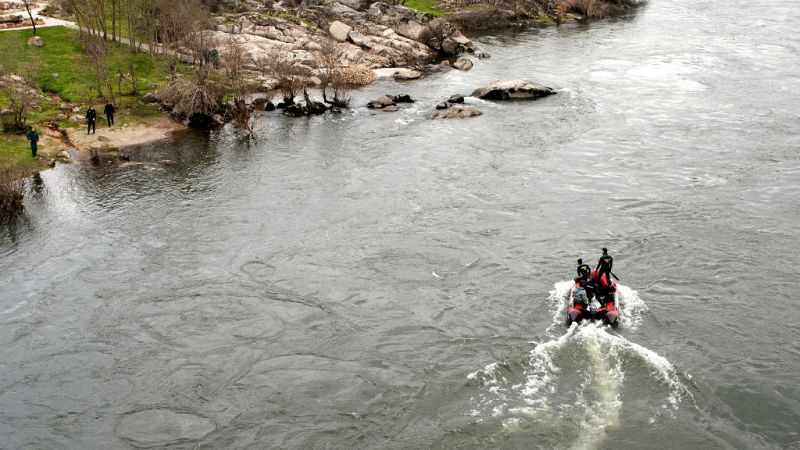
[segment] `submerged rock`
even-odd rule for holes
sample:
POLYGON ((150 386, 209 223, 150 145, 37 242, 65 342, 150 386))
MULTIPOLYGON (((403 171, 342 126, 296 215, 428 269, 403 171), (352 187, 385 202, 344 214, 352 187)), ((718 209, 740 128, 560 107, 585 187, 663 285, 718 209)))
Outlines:
POLYGON ((469 59, 464 57, 459 57, 452 65, 453 67, 460 70, 465 71, 466 71, 470 70, 473 66, 473 62, 469 59))
POLYGON ((386 107, 395 105, 395 99, 391 96, 385 95, 368 103, 367 108, 381 109, 386 107))
POLYGON ((404 80, 416 79, 421 77, 421 72, 412 69, 404 68, 383 68, 379 69, 374 69, 375 75, 379 78, 393 78, 397 79, 404 80))
POLYGON ((395 103, 415 103, 415 101, 410 95, 406 94, 400 94, 394 96, 393 99, 395 103))
POLYGON ((464 103, 464 97, 456 94, 457 95, 452 95, 447 101, 447 102, 455 104, 459 104, 464 103))
POLYGON ((536 99, 557 93, 552 88, 536 83, 530 81, 520 80, 500 80, 494 82, 487 86, 475 90, 471 96, 489 100, 531 99, 536 99))
POLYGON ((327 111, 327 107, 324 103, 315 101, 310 101, 305 105, 305 109, 308 115, 319 115, 323 114, 327 111))
POLYGON ((305 115, 305 112, 300 104, 289 104, 284 107, 282 114, 287 116, 296 117, 301 117, 305 115))
POLYGON ((151 409, 127 415, 123 418, 117 430, 119 436, 132 442, 135 446, 146 447, 160 447, 187 441, 196 441, 201 439, 216 428, 213 422, 207 418, 187 413, 180 413, 165 409, 151 409))
POLYGON ((464 118, 482 115, 482 112, 475 108, 470 106, 453 106, 449 108, 432 113, 428 118, 433 119, 464 118))

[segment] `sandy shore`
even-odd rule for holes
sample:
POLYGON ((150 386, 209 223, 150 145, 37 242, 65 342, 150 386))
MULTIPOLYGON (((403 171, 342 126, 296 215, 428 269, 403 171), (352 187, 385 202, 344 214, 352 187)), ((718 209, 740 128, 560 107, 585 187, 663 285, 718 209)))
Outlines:
POLYGON ((98 120, 95 134, 87 135, 85 125, 80 128, 67 130, 67 134, 71 143, 80 150, 104 149, 117 149, 129 146, 138 145, 170 138, 172 132, 187 129, 184 125, 176 122, 167 116, 163 116, 156 119, 150 120, 146 123, 126 124, 107 127, 104 120, 98 120))

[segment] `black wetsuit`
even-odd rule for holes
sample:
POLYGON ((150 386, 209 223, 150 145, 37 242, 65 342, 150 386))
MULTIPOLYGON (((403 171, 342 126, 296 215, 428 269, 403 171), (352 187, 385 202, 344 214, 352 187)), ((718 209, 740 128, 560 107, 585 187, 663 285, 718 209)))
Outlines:
POLYGON ((598 271, 597 278, 599 281, 604 275, 607 277, 607 281, 610 286, 611 282, 611 272, 613 265, 613 257, 606 252, 600 257, 596 269, 598 271))

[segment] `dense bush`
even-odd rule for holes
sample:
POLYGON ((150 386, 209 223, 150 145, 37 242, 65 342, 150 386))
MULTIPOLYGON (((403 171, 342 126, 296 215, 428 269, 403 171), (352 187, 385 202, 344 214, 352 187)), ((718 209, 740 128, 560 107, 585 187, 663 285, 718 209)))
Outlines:
POLYGON ((24 211, 24 206, 23 202, 24 198, 25 179, 19 169, 9 162, 5 162, 0 165, 0 222, 5 222, 13 219, 19 215, 24 211))

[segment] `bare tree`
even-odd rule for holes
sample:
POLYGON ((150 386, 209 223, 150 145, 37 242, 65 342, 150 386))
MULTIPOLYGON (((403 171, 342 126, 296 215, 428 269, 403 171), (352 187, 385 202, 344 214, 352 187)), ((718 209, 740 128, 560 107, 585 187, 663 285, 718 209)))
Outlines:
POLYGON ((4 129, 8 131, 19 131, 25 128, 28 113, 32 110, 38 95, 34 81, 34 75, 38 70, 38 66, 34 63, 21 61, 17 51, 10 49, 7 53, 0 53, 0 98, 6 98, 9 113, 2 115, 2 124, 4 129))
POLYGON ((33 30, 33 34, 36 35, 37 33, 36 24, 31 12, 29 0, 23 0, 24 5, 29 16, 33 30))
POLYGON ((239 43, 232 38, 227 45, 227 55, 224 68, 226 87, 232 98, 233 105, 228 109, 227 113, 237 127, 252 132, 250 124, 250 112, 246 104, 246 97, 249 92, 248 85, 244 72, 245 65, 249 62, 252 64, 252 59, 244 51, 240 43, 239 43))
POLYGON ((12 220, 24 212, 24 201, 25 175, 18 167, 7 161, 5 161, 0 164, 0 222, 6 222, 12 220))
POLYGON ((290 54, 281 53, 279 50, 273 50, 269 55, 266 62, 262 67, 264 74, 273 78, 277 81, 277 87, 280 91, 283 98, 283 102, 287 105, 294 104, 296 98, 302 91, 305 85, 305 75, 303 71, 293 64, 290 54))
POLYGON ((23 130, 26 123, 27 115, 33 107, 35 100, 35 90, 25 82, 24 78, 18 75, 12 74, 4 75, 0 74, 0 91, 7 100, 10 113, 5 115, 2 119, 4 131, 16 131, 23 130))
POLYGON ((94 70, 97 93, 97 97, 103 97, 103 86, 106 86, 113 101, 114 97, 113 86, 109 75, 108 60, 108 45, 105 39, 97 35, 85 34, 83 41, 84 49, 88 65, 94 70))
POLYGON ((86 34, 102 36, 104 39, 107 38, 107 20, 105 4, 105 0, 65 0, 65 6, 74 12, 75 16, 75 22, 79 25, 81 34, 86 34))
POLYGON ((322 47, 316 60, 317 64, 324 72, 322 88, 323 101, 339 108, 344 108, 349 106, 350 99, 348 93, 349 87, 345 76, 345 72, 340 66, 343 59, 345 51, 337 42, 329 39, 322 44, 322 47), (327 91, 330 86, 333 92, 333 99, 329 101, 327 97, 327 91))

